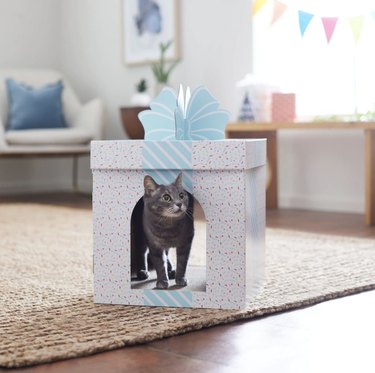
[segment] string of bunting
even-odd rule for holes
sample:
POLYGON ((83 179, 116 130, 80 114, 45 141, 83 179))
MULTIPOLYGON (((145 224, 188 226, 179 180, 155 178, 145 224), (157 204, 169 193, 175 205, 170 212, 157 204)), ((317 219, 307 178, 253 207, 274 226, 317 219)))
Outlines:
MULTIPOLYGON (((360 38, 366 16, 370 16, 375 22, 375 10, 365 15, 359 15, 348 17, 336 16, 338 17, 330 17, 320 16, 316 14, 303 11, 303 10, 295 8, 298 14, 299 26, 301 37, 304 37, 306 31, 313 18, 320 17, 327 41, 328 44, 330 42, 338 21, 344 20, 348 23, 353 35, 356 44, 360 38)), ((285 12, 290 6, 279 0, 253 0, 252 9, 252 14, 254 15, 258 13, 267 3, 271 2, 272 10, 272 16, 270 25, 273 25, 285 12)))

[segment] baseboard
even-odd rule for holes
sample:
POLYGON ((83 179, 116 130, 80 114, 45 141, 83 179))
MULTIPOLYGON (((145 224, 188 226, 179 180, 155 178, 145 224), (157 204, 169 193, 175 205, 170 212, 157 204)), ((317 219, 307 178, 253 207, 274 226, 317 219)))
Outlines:
POLYGON ((283 208, 293 208, 310 210, 343 212, 364 213, 364 200, 360 198, 337 198, 317 195, 313 196, 303 196, 279 195, 279 206, 283 208))
MULTIPOLYGON (((73 187, 71 181, 67 182, 67 180, 49 180, 51 179, 42 181, 40 180, 27 181, 27 184, 20 181, 16 182, 17 181, 8 182, 0 181, 0 195, 13 195, 30 193, 31 194, 36 193, 59 192, 68 192, 73 191, 73 187)), ((78 191, 85 193, 92 193, 92 180, 79 180, 78 185, 78 191)))
MULTIPOLYGON (((360 198, 336 198, 314 195, 316 196, 299 196, 285 195, 279 194, 279 206, 282 208, 293 208, 311 210, 347 212, 364 213, 364 201, 360 198)), ((66 192, 73 191, 71 181, 67 182, 67 180, 52 180, 48 179, 43 181, 39 180, 28 181, 27 183, 15 182, 6 182, 2 181, 0 184, 0 195, 12 195, 30 193, 59 192, 61 191, 66 192)), ((86 193, 92 193, 92 180, 85 179, 87 180, 79 180, 79 191, 86 193)))

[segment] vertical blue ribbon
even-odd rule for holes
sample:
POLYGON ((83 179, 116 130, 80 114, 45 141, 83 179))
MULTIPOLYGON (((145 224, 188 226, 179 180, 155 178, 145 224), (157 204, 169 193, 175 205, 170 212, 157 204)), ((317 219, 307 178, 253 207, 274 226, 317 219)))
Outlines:
POLYGON ((167 185, 173 183, 181 171, 183 172, 183 183, 184 189, 191 193, 193 189, 192 178, 192 141, 144 141, 142 152, 142 166, 146 173, 152 177, 157 183, 167 185))
MULTIPOLYGON (((192 141, 144 141, 142 152, 142 165, 145 172, 149 175, 159 184, 167 185, 173 183, 182 170, 183 174, 182 180, 184 189, 191 193, 193 189, 192 178, 192 141)), ((170 291, 145 289, 143 293, 144 297, 144 304, 148 306, 190 307, 192 307, 193 301, 193 296, 192 292, 186 290, 170 291)))

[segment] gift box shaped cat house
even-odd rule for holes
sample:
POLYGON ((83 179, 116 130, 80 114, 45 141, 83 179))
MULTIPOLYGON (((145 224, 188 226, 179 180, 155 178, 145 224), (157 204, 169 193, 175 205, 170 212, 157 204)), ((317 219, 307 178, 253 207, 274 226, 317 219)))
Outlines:
POLYGON ((205 88, 201 86, 190 95, 187 91, 185 100, 180 92, 178 99, 174 91, 167 88, 151 103, 151 110, 139 114, 145 130, 145 140, 93 141, 91 149, 91 166, 93 173, 94 274, 94 299, 95 303, 179 307, 241 309, 261 287, 264 267, 265 201, 265 177, 266 145, 265 140, 224 140, 224 129, 228 116, 205 88), (193 208, 199 201, 204 217, 193 215, 193 208), (194 262, 200 263, 203 257, 206 261, 204 266, 190 264, 194 262), (204 240, 198 236, 204 231, 204 240))

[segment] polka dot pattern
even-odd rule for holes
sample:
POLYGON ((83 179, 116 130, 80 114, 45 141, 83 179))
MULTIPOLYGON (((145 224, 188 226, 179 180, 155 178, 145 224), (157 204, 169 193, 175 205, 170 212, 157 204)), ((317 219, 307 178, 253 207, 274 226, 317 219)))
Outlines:
MULTIPOLYGON (((207 222, 207 277, 206 292, 193 292, 193 307, 208 308, 239 309, 245 306, 246 294, 250 294, 261 280, 264 253, 265 149, 265 142, 261 140, 229 140, 227 141, 205 141, 193 142, 193 194, 200 202, 204 210, 207 222), (259 166, 251 168, 250 164, 259 166)), ((97 141, 92 143, 91 165, 94 179, 93 194, 94 266, 94 301, 100 303, 144 305, 143 290, 131 289, 130 280, 130 219, 135 204, 143 194, 142 146, 144 141, 97 141)))

